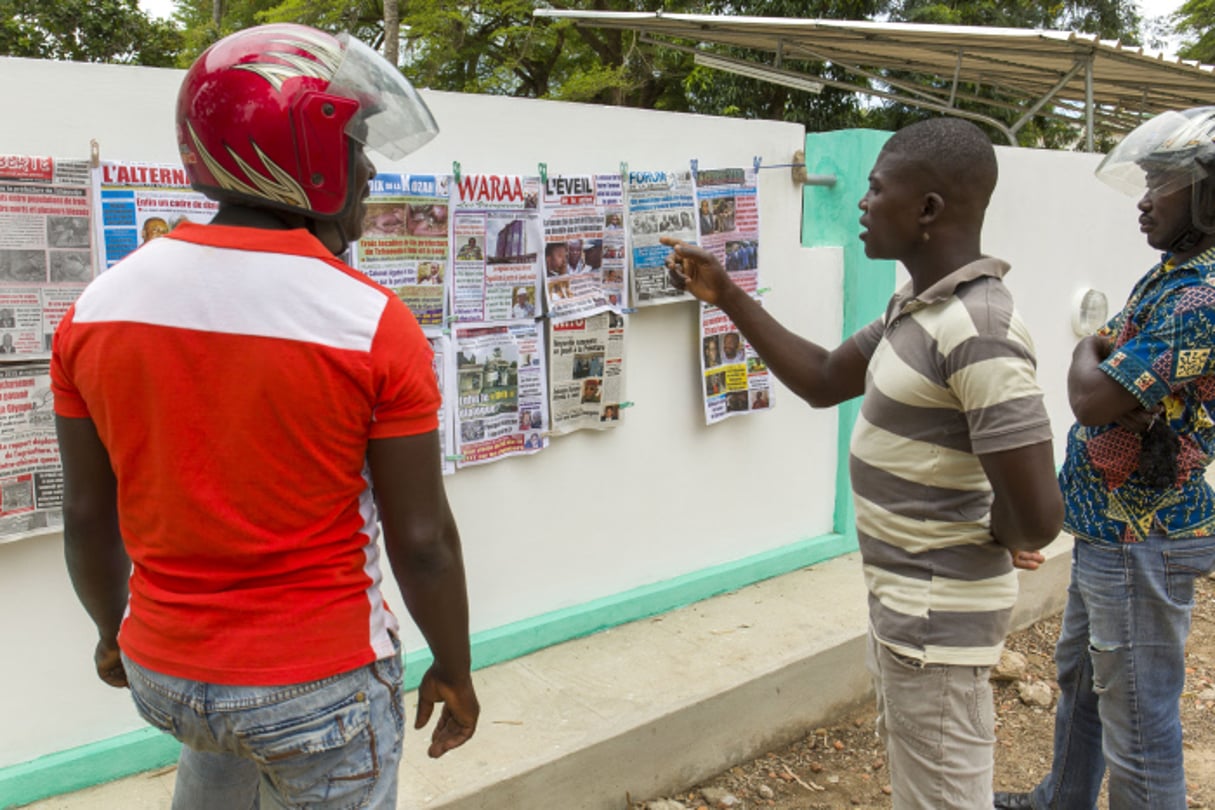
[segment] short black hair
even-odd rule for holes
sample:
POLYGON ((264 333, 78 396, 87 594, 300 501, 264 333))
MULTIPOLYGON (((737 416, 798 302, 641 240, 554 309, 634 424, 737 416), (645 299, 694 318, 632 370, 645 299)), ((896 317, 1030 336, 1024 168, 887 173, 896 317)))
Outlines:
POLYGON ((998 179, 998 164, 991 140, 980 128, 971 122, 956 118, 940 117, 917 122, 895 132, 883 147, 883 151, 914 162, 931 179, 941 184, 942 194, 968 197, 985 208, 998 179))

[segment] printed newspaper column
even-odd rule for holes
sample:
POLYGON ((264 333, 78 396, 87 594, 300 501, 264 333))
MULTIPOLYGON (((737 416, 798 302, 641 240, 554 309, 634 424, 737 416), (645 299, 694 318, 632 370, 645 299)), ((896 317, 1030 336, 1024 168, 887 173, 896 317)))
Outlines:
MULTIPOLYGON (((701 366, 703 380, 706 424, 712 424, 733 416, 744 415, 766 410, 772 407, 770 373, 766 365, 729 318, 717 307, 700 304, 701 366)), ((756 301, 762 305, 762 298, 754 296, 756 301)))
POLYGON ((64 313, 92 279, 94 273, 90 216, 89 167, 85 160, 64 161, 46 157, 0 156, 0 361, 46 357, 50 351, 52 335, 64 313))
POLYGON ((452 293, 453 320, 459 323, 494 323, 529 320, 535 317, 539 291, 541 247, 543 243, 539 213, 539 178, 510 175, 474 175, 462 176, 453 186, 453 242, 455 253, 452 293))
POLYGON ((472 327, 458 327, 454 330, 456 359, 458 467, 462 467, 494 461, 512 455, 533 453, 545 447, 548 421, 543 350, 538 322, 524 324, 472 327))
POLYGON ((551 176, 544 182, 542 208, 545 249, 545 284, 548 315, 553 319, 582 318, 612 309, 618 312, 623 308, 625 299, 625 245, 623 223, 623 187, 621 177, 616 174, 551 176))
POLYGON ((697 239, 695 198, 691 171, 674 171, 630 172, 628 177, 627 200, 630 241, 630 273, 633 289, 633 301, 636 306, 661 304, 681 300, 692 300, 690 295, 671 286, 664 262, 671 249, 658 241, 664 236, 695 244, 697 239))
POLYGON ((453 432, 454 410, 451 405, 450 384, 454 377, 453 358, 450 335, 438 335, 427 338, 434 353, 432 364, 441 397, 439 416, 439 433, 443 475, 453 474, 456 468, 455 464, 453 432))
POLYGON ((371 193, 366 206, 362 235, 352 251, 353 265, 373 280, 393 290, 412 312, 427 334, 437 333, 447 322, 445 282, 448 276, 450 250, 449 217, 450 178, 445 176, 426 176, 395 174, 379 174, 371 182, 371 193))
POLYGON ((700 246, 711 252, 723 265, 734 282, 748 293, 755 294, 759 287, 759 214, 756 171, 752 168, 738 169, 702 170, 696 174, 697 223, 700 236, 700 246))
POLYGON ((104 272, 145 242, 168 233, 183 222, 208 222, 218 208, 218 204, 192 189, 185 169, 179 166, 140 163, 104 162, 94 172, 95 207, 99 214, 95 219, 99 257, 99 271, 104 272))
POLYGON ((63 476, 54 425, 53 403, 48 366, 45 362, 0 366, 0 542, 7 542, 38 533, 62 528, 63 476))
POLYGON ((580 429, 607 429, 619 425, 625 382, 624 351, 626 316, 610 311, 582 319, 551 322, 549 332, 550 395, 553 433, 564 434, 580 429))

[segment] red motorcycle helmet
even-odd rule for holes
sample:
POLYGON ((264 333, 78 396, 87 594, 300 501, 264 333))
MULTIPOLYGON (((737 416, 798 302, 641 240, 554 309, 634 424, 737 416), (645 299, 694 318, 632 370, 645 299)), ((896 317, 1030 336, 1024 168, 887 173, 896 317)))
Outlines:
POLYGON ((213 44, 189 68, 179 91, 176 115, 177 137, 182 160, 194 188, 213 199, 275 208, 322 220, 339 219, 356 203, 363 190, 352 189, 355 153, 363 146, 396 161, 419 148, 437 135, 438 128, 428 108, 401 73, 369 47, 347 34, 332 35, 306 26, 291 24, 271 24, 239 31, 213 44))

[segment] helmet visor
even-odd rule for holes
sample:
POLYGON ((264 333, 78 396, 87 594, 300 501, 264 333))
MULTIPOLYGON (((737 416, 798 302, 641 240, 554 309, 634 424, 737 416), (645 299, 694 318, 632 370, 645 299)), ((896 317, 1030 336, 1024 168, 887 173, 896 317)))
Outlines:
POLYGON ((379 54, 356 38, 344 33, 337 36, 344 47, 343 60, 327 88, 329 92, 359 101, 360 109, 346 127, 347 135, 391 160, 398 160, 415 151, 435 137, 439 131, 438 126, 426 105, 408 80, 379 54))
POLYGON ((1127 193, 1137 195, 1149 190, 1156 194, 1167 194, 1190 186, 1206 177, 1208 173, 1199 159, 1210 156, 1212 151, 1211 122, 1206 116, 1195 118, 1172 110, 1156 116, 1129 133, 1104 159, 1096 170, 1096 176, 1111 186, 1127 193))

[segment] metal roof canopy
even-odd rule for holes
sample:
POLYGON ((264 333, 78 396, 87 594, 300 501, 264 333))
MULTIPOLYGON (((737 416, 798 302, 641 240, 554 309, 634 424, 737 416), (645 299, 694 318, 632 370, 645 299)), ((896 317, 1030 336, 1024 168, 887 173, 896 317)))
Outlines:
POLYGON ((822 84, 987 123, 999 130, 1015 145, 1017 133, 1035 114, 1084 125, 1087 149, 1093 152, 1095 125, 1128 132, 1148 117, 1167 110, 1215 104, 1215 68, 1081 33, 1044 30, 786 18, 739 17, 652 12, 611 12, 535 9, 535 17, 570 19, 580 26, 639 31, 644 41, 698 55, 711 52, 670 41, 681 40, 745 48, 774 54, 773 63, 737 62, 748 75, 766 74, 763 80, 784 83, 793 74, 782 66, 786 60, 829 62, 851 75, 850 82, 812 75, 803 77, 822 84), (973 101, 1022 113, 1012 126, 985 115, 956 108, 957 101, 973 101), (887 75, 886 71, 930 74, 950 80, 946 87, 928 87, 887 75), (993 88, 1010 101, 994 101, 974 93, 977 85, 993 88))

